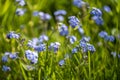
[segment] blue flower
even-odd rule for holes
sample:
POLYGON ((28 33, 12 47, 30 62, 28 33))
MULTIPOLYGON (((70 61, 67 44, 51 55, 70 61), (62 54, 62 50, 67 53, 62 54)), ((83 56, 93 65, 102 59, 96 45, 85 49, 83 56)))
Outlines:
POLYGON ((62 66, 66 63, 65 62, 64 60, 60 60, 59 63, 60 66, 62 66))
POLYGON ((2 71, 7 72, 7 71, 11 71, 11 68, 7 66, 3 65, 2 70, 2 71))
POLYGON ((18 4, 21 6, 24 6, 25 5, 25 1, 24 0, 20 0, 18 4))
POLYGON ((70 36, 69 39, 70 43, 73 44, 76 40, 77 42, 77 38, 74 36, 70 36))
POLYGON ((2 62, 8 62, 8 57, 9 56, 6 55, 2 56, 2 62))
POLYGON ((44 34, 40 36, 38 40, 39 43, 43 43, 44 41, 48 41, 49 37, 48 39, 48 36, 47 36, 44 34))
POLYGON ((74 28, 79 25, 80 22, 79 19, 74 16, 70 16, 69 18, 68 16, 69 21, 69 25, 70 24, 72 28, 74 28))
POLYGON ((101 17, 102 15, 102 14, 101 10, 94 7, 93 7, 90 13, 91 15, 101 17))
POLYGON ((46 49, 46 45, 44 44, 39 44, 39 45, 34 47, 34 50, 40 52, 47 50, 46 49))
POLYGON ((111 52, 111 54, 114 58, 118 55, 117 54, 116 52, 111 52))
POLYGON ((41 20, 46 21, 50 20, 51 19, 51 15, 47 13, 41 12, 39 12, 38 15, 39 15, 41 20))
POLYGON ((80 34, 84 34, 84 31, 82 27, 78 27, 78 30, 80 34))
POLYGON ((87 44, 87 48, 91 53, 92 51, 92 53, 96 51, 96 50, 93 45, 89 44, 87 44))
POLYGON ((18 58, 18 57, 17 53, 11 53, 10 55, 9 53, 9 58, 14 59, 18 58))
POLYGON ((38 11, 34 11, 33 14, 33 16, 38 16, 39 14, 39 12, 38 11))
POLYGON ((56 16, 62 15, 66 15, 67 12, 64 10, 57 10, 59 11, 55 11, 54 14, 56 16))
POLYGON ((103 31, 102 30, 99 34, 99 36, 102 38, 106 38, 104 37, 108 36, 107 32, 103 31))
POLYGON ((78 6, 76 7, 80 8, 87 3, 83 2, 85 1, 79 0, 73 0, 73 5, 78 6))
POLYGON ((106 5, 102 8, 107 12, 111 12, 111 8, 108 6, 106 5))
POLYGON ((68 34, 68 27, 64 24, 59 24, 58 30, 61 36, 67 36, 68 34))
POLYGON ((114 36, 109 36, 109 41, 114 42, 115 39, 114 36))
POLYGON ((27 50, 26 49, 25 54, 26 58, 31 61, 32 64, 36 64, 38 60, 38 53, 33 51, 27 50))
POLYGON ((73 54, 78 52, 78 48, 76 47, 72 49, 72 52, 73 54))
POLYGON ((80 42, 84 42, 85 43, 90 41, 90 37, 84 37, 86 36, 82 37, 82 40, 81 38, 80 42))
POLYGON ((33 38, 33 39, 28 41, 27 46, 31 47, 29 48, 34 48, 38 43, 38 39, 37 38, 33 38))
POLYGON ((16 38, 14 39, 19 39, 20 38, 20 34, 17 34, 13 31, 12 31, 8 33, 6 37, 9 39, 16 38))
POLYGON ((103 25, 104 23, 103 19, 102 18, 102 17, 97 16, 93 16, 92 18, 95 22, 97 25, 103 25))
POLYGON ((49 47, 49 49, 54 51, 54 53, 58 53, 57 52, 59 48, 60 44, 59 42, 53 42, 55 43, 51 43, 49 47))
POLYGON ((58 22, 60 22, 64 21, 64 16, 60 15, 56 16, 55 17, 58 22))
POLYGON ((16 10, 16 14, 19 16, 25 15, 24 14, 26 10, 24 9, 18 8, 16 10))

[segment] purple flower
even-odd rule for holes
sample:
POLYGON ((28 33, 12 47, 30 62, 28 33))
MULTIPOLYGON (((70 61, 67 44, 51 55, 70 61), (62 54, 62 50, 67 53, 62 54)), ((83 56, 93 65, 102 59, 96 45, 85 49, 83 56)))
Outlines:
POLYGON ((109 36, 109 41, 114 42, 115 39, 114 36, 109 36))
POLYGON ((72 28, 74 28, 79 25, 80 22, 79 19, 74 16, 70 16, 69 18, 68 16, 69 21, 69 25, 70 24, 72 28))
POLYGON ((7 71, 11 71, 11 68, 7 66, 3 65, 2 70, 2 71, 7 72, 7 71))
POLYGON ((78 48, 76 47, 72 49, 72 52, 73 54, 78 52, 78 48))
POLYGON ((20 0, 19 3, 20 6, 24 6, 25 5, 25 1, 24 0, 20 0))
POLYGON ((28 41, 27 46, 31 47, 32 48, 33 48, 37 45, 39 40, 37 38, 33 38, 33 39, 28 41))

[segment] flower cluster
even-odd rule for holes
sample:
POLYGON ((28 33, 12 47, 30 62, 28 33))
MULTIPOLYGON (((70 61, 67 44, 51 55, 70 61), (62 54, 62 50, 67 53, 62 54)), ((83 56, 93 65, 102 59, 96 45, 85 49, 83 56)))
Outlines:
POLYGON ((68 16, 69 21, 69 25, 70 24, 72 28, 74 28, 79 25, 80 22, 79 19, 74 16, 70 16, 69 18, 68 16))
POLYGON ((49 21, 51 19, 51 15, 47 14, 49 13, 39 12, 38 14, 41 20, 45 21, 49 21))
POLYGON ((68 28, 65 24, 59 23, 58 30, 60 35, 63 36, 67 36, 69 32, 68 33, 68 28))
POLYGON ((26 59, 27 57, 28 61, 29 59, 32 64, 36 64, 38 60, 38 53, 30 50, 26 50, 25 53, 26 59))
POLYGON ((88 52, 88 51, 92 52, 92 53, 96 51, 93 45, 88 43, 89 42, 89 38, 84 37, 80 40, 80 44, 79 44, 82 50, 82 52, 88 52))
POLYGON ((7 71, 11 71, 11 68, 7 66, 3 65, 2 70, 2 71, 7 72, 7 71))
POLYGON ((100 37, 107 41, 114 42, 115 38, 114 36, 106 34, 108 33, 104 31, 101 31, 99 34, 100 37))
POLYGON ((17 34, 13 31, 12 31, 8 33, 6 37, 9 39, 16 38, 14 39, 19 39, 20 38, 20 34, 17 34))
POLYGON ((97 25, 103 25, 102 13, 101 10, 94 7, 93 7, 90 13, 92 16, 93 21, 94 20, 97 25))
POLYGON ((24 6, 26 4, 24 0, 16 0, 16 3, 17 1, 20 6, 24 6))
POLYGON ((83 6, 87 3, 81 0, 73 0, 73 5, 77 6, 79 8, 83 7, 83 6))
POLYGON ((60 22, 64 20, 64 15, 68 14, 67 13, 65 10, 57 10, 59 11, 55 11, 54 14, 57 21, 60 22))
POLYGON ((18 57, 17 52, 12 53, 8 52, 4 52, 6 53, 2 56, 2 62, 8 62, 8 58, 13 59, 17 59, 18 57))
POLYGON ((58 53, 57 52, 59 48, 60 44, 59 42, 53 42, 55 43, 51 43, 49 47, 49 49, 54 51, 54 53, 58 53))

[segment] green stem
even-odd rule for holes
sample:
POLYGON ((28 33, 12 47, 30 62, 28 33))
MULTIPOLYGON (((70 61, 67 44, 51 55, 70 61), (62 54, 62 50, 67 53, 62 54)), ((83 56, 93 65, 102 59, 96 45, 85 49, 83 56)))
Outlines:
POLYGON ((27 80, 27 77, 22 66, 21 62, 19 60, 21 70, 22 72, 22 74, 24 78, 24 80, 27 80))
POLYGON ((89 79, 91 79, 91 61, 90 56, 90 52, 88 52, 88 56, 89 68, 89 79))

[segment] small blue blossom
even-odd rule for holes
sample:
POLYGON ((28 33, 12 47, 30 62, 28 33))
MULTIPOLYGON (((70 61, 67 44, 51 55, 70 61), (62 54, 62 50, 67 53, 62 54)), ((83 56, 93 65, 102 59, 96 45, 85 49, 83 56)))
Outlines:
POLYGON ((11 71, 11 68, 7 66, 3 65, 2 70, 2 71, 7 72, 7 71, 11 71))
POLYGON ((38 15, 39 15, 41 20, 45 21, 49 21, 51 19, 51 15, 47 14, 49 13, 39 12, 38 15))
POLYGON ((78 27, 78 30, 80 34, 84 34, 84 31, 82 27, 78 27))
POLYGON ((2 62, 8 62, 8 57, 9 56, 6 55, 2 56, 2 62))
POLYGON ((102 8, 107 12, 111 12, 111 8, 108 6, 106 5, 102 8))
POLYGON ((101 10, 94 7, 93 7, 90 13, 90 14, 94 16, 98 16, 101 17, 102 15, 102 14, 101 10))
POLYGON ((87 44, 87 48, 91 53, 92 51, 92 53, 96 51, 93 45, 89 44, 87 44))
POLYGON ((118 54, 118 58, 120 58, 120 54, 118 54))
POLYGON ((16 38, 14 39, 19 39, 20 38, 20 34, 17 34, 13 31, 12 31, 8 33, 6 37, 9 39, 16 38))
POLYGON ((61 36, 67 36, 68 34, 68 27, 64 24, 59 24, 58 30, 61 36))
POLYGON ((48 39, 48 36, 47 36, 44 34, 40 36, 38 40, 39 43, 43 43, 44 41, 48 41, 49 37, 48 39))
POLYGON ((62 15, 66 15, 67 12, 64 10, 57 10, 59 11, 55 11, 54 14, 56 16, 62 15))
POLYGON ((83 2, 85 1, 79 0, 73 0, 73 5, 78 6, 76 7, 80 8, 87 3, 83 2))
POLYGON ((10 55, 9 53, 9 58, 14 59, 18 58, 18 57, 17 53, 11 53, 10 55))
POLYGON ((102 17, 97 16, 93 16, 92 18, 95 22, 97 25, 103 25, 104 23, 103 19, 102 18, 102 17))
POLYGON ((70 43, 73 44, 76 40, 77 42, 77 38, 74 36, 70 36, 69 39, 70 43))
POLYGON ((46 45, 44 44, 39 44, 39 45, 34 47, 34 50, 40 52, 47 50, 46 49, 46 45))
POLYGON ((24 14, 26 10, 24 9, 18 8, 16 10, 16 14, 19 16, 25 15, 24 14))
POLYGON ((38 43, 39 40, 37 38, 33 38, 33 39, 28 41, 27 46, 31 47, 29 48, 34 48, 38 43))
POLYGON ((114 36, 109 36, 109 40, 110 42, 114 42, 115 39, 114 36))
POLYGON ((55 43, 51 43, 49 47, 49 49, 54 51, 54 53, 58 53, 57 52, 59 48, 60 44, 59 42, 53 42, 55 43))
POLYGON ((33 16, 38 16, 39 14, 39 12, 38 11, 34 11, 33 14, 33 16))
POLYGON ((90 37, 84 37, 86 36, 82 37, 82 40, 81 38, 80 42, 84 42, 85 43, 90 41, 90 37))
POLYGON ((19 3, 17 3, 21 6, 24 6, 25 5, 25 1, 23 0, 19 0, 19 3))
POLYGON ((38 60, 38 53, 33 51, 27 50, 26 49, 25 54, 26 58, 31 61, 32 64, 36 64, 38 60))
POLYGON ((108 36, 108 33, 104 31, 101 31, 99 34, 99 36, 102 38, 106 38, 104 37, 108 36))
POLYGON ((79 25, 80 22, 79 19, 74 16, 70 16, 69 18, 68 16, 69 21, 69 25, 70 24, 72 28, 74 28, 79 25))
POLYGON ((65 60, 60 60, 59 63, 60 66, 63 66, 65 64, 65 60))
POLYGON ((55 17, 58 22, 60 22, 64 21, 64 16, 60 15, 56 16, 55 17))
POLYGON ((73 54, 78 52, 78 48, 76 47, 72 49, 72 52, 73 54))
POLYGON ((118 55, 117 54, 116 52, 111 52, 111 54, 114 58, 118 55))

